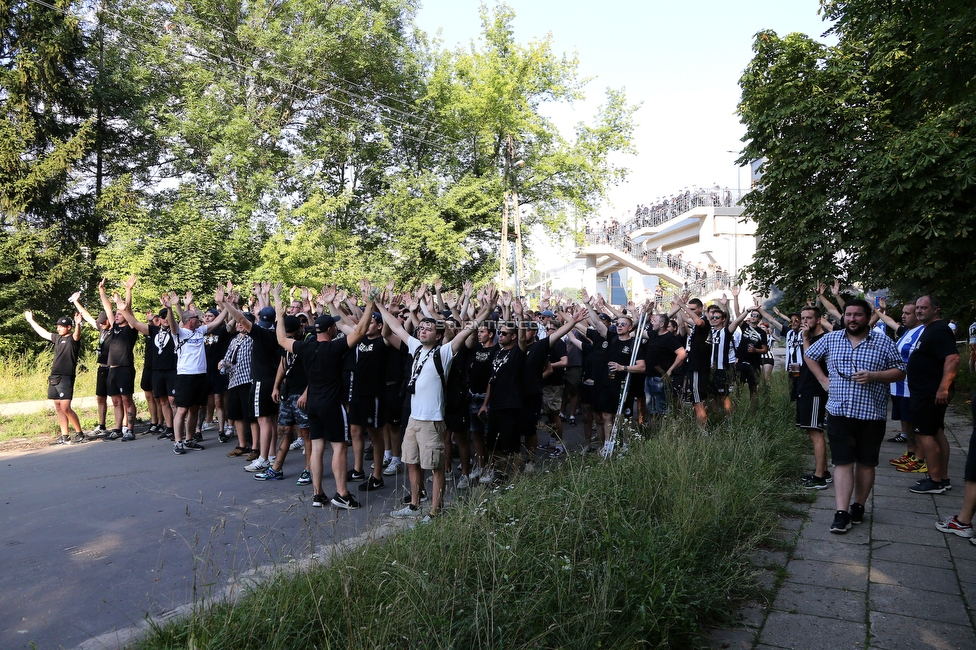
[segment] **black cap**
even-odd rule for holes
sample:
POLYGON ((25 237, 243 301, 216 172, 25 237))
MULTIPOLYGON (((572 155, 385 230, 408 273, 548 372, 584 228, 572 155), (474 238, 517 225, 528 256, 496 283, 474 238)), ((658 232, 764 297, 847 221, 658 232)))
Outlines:
POLYGON ((315 329, 316 333, 323 333, 329 330, 340 319, 329 315, 322 315, 317 318, 315 322, 315 329))
POLYGON ((285 315, 283 319, 285 333, 292 333, 299 330, 303 327, 301 321, 296 316, 290 315, 285 315))
POLYGON ((57 326, 73 327, 73 322, 68 316, 64 316, 57 320, 57 326))

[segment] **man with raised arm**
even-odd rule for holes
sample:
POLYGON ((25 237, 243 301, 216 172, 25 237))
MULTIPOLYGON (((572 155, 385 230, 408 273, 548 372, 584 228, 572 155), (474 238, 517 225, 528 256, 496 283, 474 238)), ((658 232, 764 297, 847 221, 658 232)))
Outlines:
POLYGON ((60 429, 60 436, 55 444, 85 443, 87 439, 82 431, 78 416, 71 406, 75 376, 80 347, 82 315, 76 311, 73 320, 65 315, 56 321, 56 333, 51 333, 36 323, 32 311, 25 311, 25 319, 38 334, 53 345, 54 355, 48 389, 48 398, 53 400, 60 429), (69 438, 68 431, 69 423, 76 433, 73 440, 69 438))
POLYGON ((390 514, 394 517, 405 518, 420 516, 420 493, 423 486, 423 470, 431 470, 434 478, 429 518, 440 513, 445 485, 444 446, 445 381, 455 354, 488 315, 494 304, 494 295, 489 291, 489 297, 482 304, 474 322, 466 323, 449 344, 441 345, 443 334, 434 318, 423 318, 416 331, 419 338, 411 337, 396 318, 391 315, 381 304, 376 304, 385 324, 414 357, 406 389, 410 400, 410 413, 402 445, 403 462, 407 465, 411 488, 411 502, 401 509, 390 514))
MULTIPOLYGON (((192 438, 201 409, 205 408, 210 391, 208 378, 205 345, 205 337, 208 332, 222 326, 228 310, 222 309, 217 318, 204 325, 200 314, 192 304, 192 293, 187 291, 185 305, 181 318, 183 326, 178 328, 174 315, 174 303, 179 302, 175 293, 170 295, 165 306, 169 309, 167 317, 171 331, 176 339, 177 361, 177 372, 176 393, 174 399, 174 454, 181 455, 188 450, 203 450, 202 446, 192 438)), ((224 299, 224 288, 219 286, 214 296, 219 305, 224 299)))
MULTIPOLYGON (((307 387, 305 407, 307 413, 310 442, 311 468, 313 491, 313 507, 322 507, 329 501, 322 489, 323 471, 323 457, 326 441, 332 446, 332 470, 336 491, 330 502, 334 507, 349 510, 361 508, 360 504, 347 488, 347 452, 350 441, 349 425, 346 411, 342 403, 341 378, 343 358, 365 335, 370 321, 368 317, 361 318, 356 328, 343 338, 338 338, 337 319, 330 315, 319 316, 315 322, 315 338, 301 341, 289 338, 285 329, 281 298, 282 283, 278 283, 270 289, 279 323, 274 332, 281 348, 296 355, 298 363, 303 363, 306 371, 307 387)), ((371 314, 375 303, 371 295, 366 302, 366 312, 371 314)), ((228 304, 233 313, 237 310, 228 304)))
POLYGON ((863 299, 853 299, 844 306, 844 328, 827 333, 805 351, 806 366, 828 393, 827 410, 829 415, 828 440, 835 469, 834 476, 836 510, 830 533, 843 534, 853 525, 863 521, 864 507, 873 485, 880 447, 884 438, 887 413, 887 384, 905 377, 905 364, 890 338, 870 328, 871 308, 863 299), (823 371, 818 361, 826 360, 827 374, 823 371))
MULTIPOLYGON (((81 292, 75 292, 69 299, 86 322, 98 331, 98 340, 96 350, 96 386, 95 390, 98 419, 98 424, 88 435, 88 439, 98 439, 107 435, 106 424, 108 397, 107 386, 108 364, 108 340, 111 335, 112 325, 105 312, 100 312, 97 317, 93 317, 79 301, 81 292)), ((98 286, 103 287, 106 279, 102 278, 98 286)))
POLYGON ((116 304, 117 311, 113 311, 112 303, 106 295, 104 284, 99 284, 99 293, 101 301, 109 322, 113 323, 110 336, 107 340, 108 348, 108 374, 106 379, 107 391, 112 400, 115 423, 115 428, 105 436, 104 440, 132 439, 136 413, 136 408, 133 399, 135 383, 134 347, 138 339, 138 333, 128 325, 121 311, 128 306, 127 301, 114 294, 113 299, 116 304))

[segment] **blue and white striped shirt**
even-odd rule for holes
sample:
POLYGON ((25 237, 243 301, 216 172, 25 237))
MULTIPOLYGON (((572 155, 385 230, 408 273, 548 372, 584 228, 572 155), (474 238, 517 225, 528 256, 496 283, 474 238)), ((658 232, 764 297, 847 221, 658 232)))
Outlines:
MULTIPOLYGON (((896 343, 896 348, 900 354, 902 359, 907 363, 910 355, 919 337, 924 329, 924 325, 919 325, 903 333, 896 343)), ((898 382, 892 382, 890 386, 890 391, 891 395, 901 397, 910 397, 907 377, 898 382)))

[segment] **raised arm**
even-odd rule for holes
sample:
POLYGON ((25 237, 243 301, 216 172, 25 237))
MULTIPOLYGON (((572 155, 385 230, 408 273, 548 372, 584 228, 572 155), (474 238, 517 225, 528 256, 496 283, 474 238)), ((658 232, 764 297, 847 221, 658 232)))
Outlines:
POLYGON ((141 334, 145 335, 149 335, 149 329, 148 324, 138 321, 131 309, 130 305, 126 304, 120 311, 120 312, 130 326, 141 334))
MULTIPOLYGON (((287 337, 284 324, 285 312, 282 308, 281 295, 283 284, 281 281, 271 287, 270 291, 276 315, 276 324, 275 331, 276 339, 279 345, 288 352, 293 352, 295 340, 287 337)), ((277 388, 283 378, 283 368, 279 365, 278 373, 282 379, 276 377, 275 386, 277 388)))
POLYGON ((53 334, 40 326, 34 319, 32 311, 29 310, 24 312, 25 318, 38 335, 42 338, 49 341, 53 341, 53 334))
POLYGON ((473 322, 465 324, 463 328, 454 336, 451 342, 452 350, 455 355, 469 338, 474 331, 476 331, 481 324, 488 316, 493 308, 494 301, 490 299, 485 299, 473 322))
POLYGON ((114 312, 110 301, 105 290, 105 286, 106 278, 103 277, 98 286, 100 301, 110 323, 114 322, 114 312))
POLYGON ((79 303, 80 296, 80 292, 76 292, 70 296, 68 302, 74 306, 78 313, 80 313, 84 320, 90 324, 93 328, 98 328, 97 320, 79 303))

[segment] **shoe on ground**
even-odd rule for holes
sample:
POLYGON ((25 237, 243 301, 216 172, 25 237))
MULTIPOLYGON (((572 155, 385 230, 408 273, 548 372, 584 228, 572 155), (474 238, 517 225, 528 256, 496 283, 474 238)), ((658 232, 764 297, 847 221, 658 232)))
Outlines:
POLYGON ((902 433, 900 432, 896 435, 888 439, 889 442, 898 443, 908 443, 908 438, 902 433))
POLYGON ((576 420, 575 416, 570 416, 568 420, 568 421, 571 426, 575 426, 576 424, 576 420))
POLYGON ((383 475, 387 476, 391 476, 395 475, 401 471, 403 464, 401 460, 397 459, 391 459, 390 463, 387 466, 383 471, 383 475))
POLYGON ((237 457, 248 454, 249 450, 245 448, 237 445, 234 449, 227 453, 227 456, 232 458, 237 457))
POLYGON ((61 435, 59 434, 55 440, 51 442, 51 446, 66 445, 71 444, 71 439, 67 436, 61 435))
POLYGON ((473 482, 480 478, 481 474, 482 476, 483 468, 481 467, 473 467, 468 477, 469 481, 473 482))
POLYGON ((439 517, 441 513, 435 510, 430 510, 420 521, 421 524, 429 524, 435 519, 439 517))
POLYGON ((925 461, 921 461, 917 459, 913 459, 913 460, 903 464, 895 466, 895 469, 900 472, 909 473, 927 473, 928 471, 927 465, 925 461))
POLYGON ((312 483, 312 478, 309 470, 303 470, 300 475, 295 485, 303 486, 308 485, 312 483))
POLYGON ((364 451, 364 460, 369 461, 370 461, 374 460, 374 456, 373 447, 371 446, 364 451))
POLYGON ((455 484, 455 489, 460 490, 465 490, 469 488, 469 479, 468 475, 462 474, 458 479, 455 484))
POLYGON ((391 512, 390 516, 394 518, 412 518, 419 517, 421 514, 420 508, 411 504, 407 504, 406 506, 398 510, 391 512))
POLYGON ((484 485, 488 485, 495 481, 495 471, 490 469, 483 471, 480 477, 479 482, 484 485))
POLYGON ((894 459, 890 459, 889 462, 891 465, 896 466, 903 465, 914 460, 915 458, 914 454, 907 451, 899 457, 894 459))
POLYGON ((206 449, 201 445, 194 439, 184 441, 184 446, 187 450, 200 451, 206 449))
POLYGON ((332 505, 340 509, 351 510, 358 509, 362 506, 354 497, 351 493, 347 494, 346 496, 342 496, 336 493, 331 500, 332 505))
POLYGON ((263 471, 269 468, 270 464, 267 460, 258 458, 249 464, 244 467, 244 471, 254 473, 263 471))
POLYGON ((819 477, 815 475, 811 475, 802 484, 805 489, 824 490, 828 488, 827 482, 825 477, 819 477))
POLYGON ((118 439, 122 437, 122 432, 118 429, 113 429, 108 431, 106 435, 101 439, 108 441, 109 440, 113 441, 118 439))
POLYGON ((247 455, 246 460, 250 462, 256 460, 260 457, 260 452, 257 450, 250 450, 247 455))
POLYGON ((157 437, 158 440, 162 440, 165 439, 170 438, 170 430, 164 428, 158 432, 157 437))
POLYGON ((849 513, 850 515, 850 523, 857 525, 862 523, 865 510, 863 505, 855 502, 850 505, 849 513))
POLYGON ((289 446, 289 450, 296 450, 300 448, 304 447, 304 439, 301 437, 297 437, 295 441, 292 442, 289 446))
POLYGON ((314 494, 312 500, 312 507, 324 507, 328 500, 324 493, 320 494, 314 494))
POLYGON ((830 528, 830 532, 836 534, 845 534, 851 527, 851 515, 846 511, 838 510, 835 514, 833 522, 830 528))
POLYGON ((87 433, 87 437, 95 439, 99 438, 103 438, 108 432, 104 426, 101 425, 97 426, 87 433))
MULTIPOLYGON (((424 502, 428 501, 428 495, 427 491, 423 488, 421 488, 419 501, 424 502)), ((409 492, 402 498, 402 503, 406 505, 410 504, 412 501, 412 496, 409 492)))
POLYGON ((124 442, 131 441, 135 441, 135 434, 131 431, 127 431, 121 436, 120 441, 124 442))
POLYGON ((210 430, 217 429, 218 425, 217 421, 213 420, 208 422, 204 422, 202 429, 205 430, 210 430))
POLYGON ((87 442, 88 440, 86 436, 83 432, 77 432, 72 439, 72 444, 82 444, 87 442))
POLYGON ((824 477, 825 481, 829 484, 833 482, 832 474, 828 471, 830 470, 825 470, 824 477))
POLYGON ((159 432, 158 425, 155 423, 151 423, 147 431, 148 434, 158 434, 159 432))
POLYGON ((910 488, 910 492, 918 494, 943 494, 947 489, 943 483, 934 481, 929 477, 927 477, 920 482, 910 488))
POLYGON ((193 437, 192 438, 193 441, 202 442, 203 440, 203 436, 201 431, 196 431, 193 437))
POLYGON ((974 533, 972 524, 968 525, 960 523, 955 515, 935 524, 937 529, 944 533, 951 533, 964 538, 973 538, 974 533))
POLYGON ((358 471, 354 469, 348 471, 346 477, 347 481, 364 481, 366 478, 366 474, 362 471, 358 471))
POLYGON ((262 481, 282 480, 284 477, 283 472, 274 470, 273 467, 268 467, 267 469, 254 475, 254 479, 262 481))
POLYGON ((358 488, 359 491, 372 491, 382 489, 386 486, 382 479, 377 479, 371 475, 367 481, 359 485, 358 488))
POLYGON ((174 444, 174 453, 178 455, 182 455, 186 453, 186 449, 184 447, 184 442, 178 442, 174 444))
POLYGON ((565 457, 566 453, 565 448, 561 445, 559 445, 547 456, 551 459, 557 459, 565 457))

